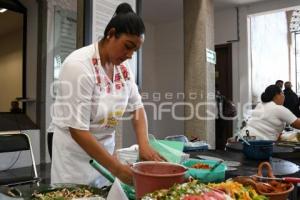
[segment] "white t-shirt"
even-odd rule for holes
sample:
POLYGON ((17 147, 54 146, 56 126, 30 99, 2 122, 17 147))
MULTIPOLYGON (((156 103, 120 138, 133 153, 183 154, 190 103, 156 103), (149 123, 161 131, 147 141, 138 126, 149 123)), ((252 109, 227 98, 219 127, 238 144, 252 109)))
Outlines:
POLYGON ((113 153, 114 147, 114 132, 119 120, 125 111, 133 111, 143 106, 140 95, 127 61, 118 66, 114 66, 113 82, 110 80, 101 66, 100 58, 97 44, 96 43, 77 50, 68 56, 64 62, 59 78, 57 86, 57 94, 52 113, 52 122, 54 130, 52 158, 51 179, 51 183, 71 183, 92 184, 98 181, 100 174, 89 165, 90 157, 72 138, 68 128, 71 127, 77 129, 90 131, 95 137, 99 144, 106 148, 109 153, 113 153))
POLYGON ((97 76, 92 60, 96 53, 97 58, 98 45, 92 44, 75 51, 66 58, 63 64, 59 79, 56 100, 53 109, 53 124, 61 128, 66 128, 70 127, 82 130, 91 130, 91 124, 97 124, 100 119, 99 118, 103 119, 112 114, 110 110, 118 110, 122 115, 126 109, 126 111, 133 111, 143 106, 140 95, 128 62, 124 62, 119 66, 115 67, 114 72, 114 78, 113 83, 108 79, 103 69, 100 65, 100 59, 98 70, 99 78, 97 76), (118 74, 123 75, 118 77, 119 83, 116 78, 118 74), (101 81, 97 84, 97 77, 101 81), (122 78, 127 79, 122 83, 122 78), (123 103, 125 103, 126 108, 123 108, 123 103), (123 72, 119 73, 119 68, 123 72), (116 89, 117 86, 122 88, 116 89))
POLYGON ((297 120, 297 117, 289 110, 281 105, 277 105, 272 101, 267 103, 259 103, 253 111, 251 117, 247 123, 246 127, 243 130, 243 135, 245 135, 246 130, 249 130, 250 136, 256 136, 256 139, 269 140, 277 140, 279 135, 284 129, 286 123, 291 124, 297 120))

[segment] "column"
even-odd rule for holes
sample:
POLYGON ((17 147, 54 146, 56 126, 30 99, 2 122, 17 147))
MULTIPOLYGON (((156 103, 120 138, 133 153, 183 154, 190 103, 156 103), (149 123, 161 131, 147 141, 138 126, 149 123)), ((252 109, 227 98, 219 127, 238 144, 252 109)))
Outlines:
POLYGON ((213 0, 184 0, 184 65, 185 101, 186 105, 185 108, 185 117, 188 118, 185 122, 185 134, 189 136, 193 135, 199 137, 203 140, 207 140, 213 149, 215 146, 215 118, 214 120, 215 112, 215 69, 214 64, 208 63, 206 60, 206 49, 214 50, 214 15, 213 0))

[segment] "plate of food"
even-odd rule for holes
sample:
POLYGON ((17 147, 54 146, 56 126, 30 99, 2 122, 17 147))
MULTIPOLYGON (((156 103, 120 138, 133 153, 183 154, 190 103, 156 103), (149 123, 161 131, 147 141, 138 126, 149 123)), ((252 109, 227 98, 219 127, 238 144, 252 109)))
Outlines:
POLYGON ((225 178, 225 172, 227 168, 223 161, 209 160, 189 159, 182 163, 184 166, 188 168, 188 175, 194 178, 199 180, 204 183, 213 182, 220 182, 224 180, 225 178))
POLYGON ((62 200, 60 199, 67 200, 78 200, 82 199, 89 200, 103 200, 107 197, 110 187, 111 186, 101 188, 97 188, 86 185, 74 184, 54 184, 49 187, 37 189, 37 190, 32 193, 31 199, 36 200, 62 200))
POLYGON ((215 184, 204 184, 196 180, 190 180, 192 181, 180 184, 174 184, 171 188, 167 189, 158 190, 151 193, 145 195, 142 199, 143 200, 172 199, 195 200, 204 200, 208 199, 221 200, 236 200, 240 199, 247 200, 269 200, 265 196, 257 194, 255 190, 251 186, 245 187, 241 184, 237 182, 232 181, 228 181, 215 184))

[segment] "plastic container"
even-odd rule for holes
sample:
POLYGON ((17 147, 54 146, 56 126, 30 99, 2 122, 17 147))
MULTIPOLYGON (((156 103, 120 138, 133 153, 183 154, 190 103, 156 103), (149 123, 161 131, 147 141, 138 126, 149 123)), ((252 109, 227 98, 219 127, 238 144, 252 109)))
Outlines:
POLYGON ((208 164, 211 168, 212 167, 219 161, 213 160, 205 160, 193 159, 189 159, 182 164, 187 167, 188 167, 188 175, 192 176, 194 178, 204 183, 213 182, 220 182, 224 181, 225 177, 225 172, 227 168, 227 166, 223 163, 221 164, 212 171, 209 170, 211 169, 200 169, 192 168, 190 167, 198 163, 208 164))
POLYGON ((185 143, 184 150, 183 150, 184 152, 197 151, 203 151, 208 150, 209 146, 205 141, 197 141, 195 142, 189 142, 185 143))
POLYGON ((181 141, 181 142, 185 143, 189 142, 188 138, 186 136, 182 135, 172 135, 174 136, 169 136, 165 137, 165 140, 177 141, 181 141))
POLYGON ((173 136, 169 136, 165 137, 165 140, 174 141, 180 141, 184 143, 184 147, 183 150, 184 152, 195 151, 208 150, 208 144, 204 141, 189 142, 188 138, 186 136, 182 135, 175 135, 173 136))
POLYGON ((134 164, 132 168, 134 176, 134 184, 136 192, 136 198, 139 199, 145 195, 154 191, 162 189, 168 189, 176 183, 183 183, 185 180, 185 174, 187 170, 184 166, 177 164, 164 162, 146 161, 144 162, 139 162, 134 164))
POLYGON ((243 152, 246 157, 250 159, 259 160, 269 160, 269 159, 272 155, 273 151, 273 147, 274 141, 264 140, 256 140, 252 141, 248 141, 249 145, 245 143, 243 145, 243 152))
POLYGON ((131 164, 136 163, 139 157, 139 149, 138 145, 132 145, 131 147, 127 148, 117 149, 116 151, 116 155, 119 161, 123 163, 124 164, 131 164))

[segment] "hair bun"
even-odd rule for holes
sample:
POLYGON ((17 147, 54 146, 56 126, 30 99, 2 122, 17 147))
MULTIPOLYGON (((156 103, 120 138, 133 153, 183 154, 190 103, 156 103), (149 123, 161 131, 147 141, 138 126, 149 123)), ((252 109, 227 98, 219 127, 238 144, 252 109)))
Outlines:
POLYGON ((266 93, 264 91, 261 95, 261 98, 262 102, 268 102, 269 98, 268 100, 266 93))
POLYGON ((276 95, 281 93, 283 91, 276 85, 270 85, 270 87, 269 85, 261 95, 261 98, 262 102, 266 103, 272 101, 273 99, 276 95))
POLYGON ((134 13, 134 12, 131 6, 127 3, 121 3, 121 5, 120 3, 116 9, 115 14, 115 15, 124 14, 130 13, 134 13))

